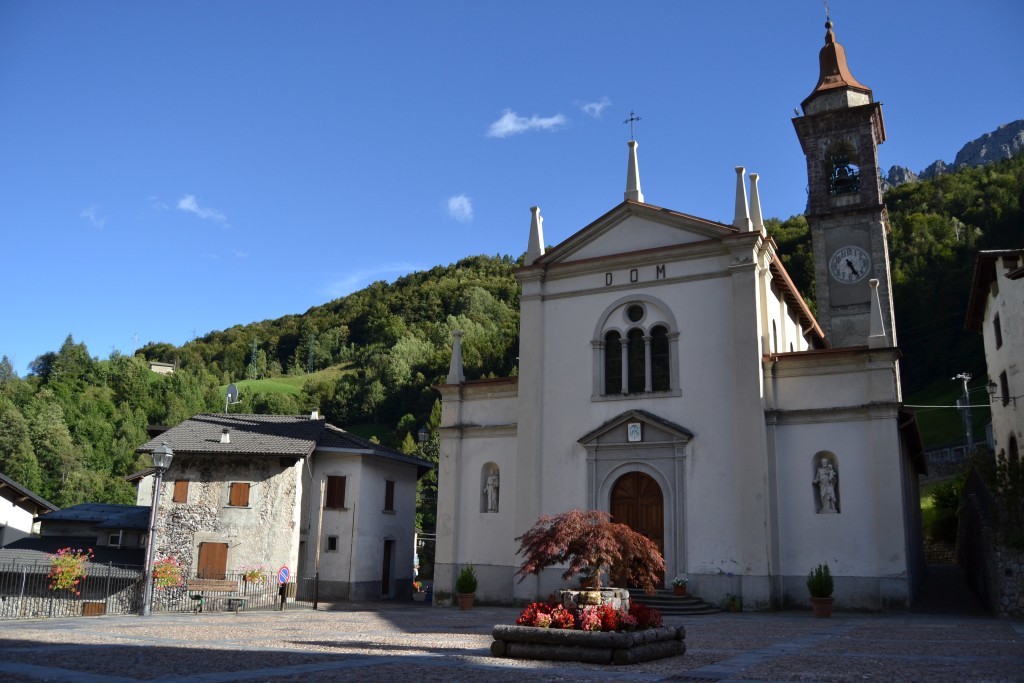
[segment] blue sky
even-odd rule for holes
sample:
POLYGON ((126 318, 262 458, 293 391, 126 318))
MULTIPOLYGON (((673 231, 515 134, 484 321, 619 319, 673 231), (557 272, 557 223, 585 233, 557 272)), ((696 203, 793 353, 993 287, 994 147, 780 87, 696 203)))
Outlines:
MULTIPOLYGON (((620 202, 625 182, 629 112, 636 110, 642 187, 647 202, 714 220, 731 221, 736 164, 759 174, 764 216, 788 217, 803 210, 807 173, 790 117, 817 81, 817 54, 824 41, 824 9, 818 0, 775 2, 391 2, 38 2, 0 0, 0 234, 2 240, 0 354, 11 356, 18 371, 72 334, 100 358, 156 340, 179 344, 210 331, 306 310, 377 281, 480 253, 520 255, 526 248, 531 205, 541 205, 547 243, 557 243, 620 202)), ((1024 115, 1024 44, 1019 34, 1024 5, 1016 0, 938 1, 831 0, 832 19, 853 73, 883 104, 888 141, 879 149, 882 168, 898 163, 919 171, 938 157, 950 162, 963 143, 1024 115)))

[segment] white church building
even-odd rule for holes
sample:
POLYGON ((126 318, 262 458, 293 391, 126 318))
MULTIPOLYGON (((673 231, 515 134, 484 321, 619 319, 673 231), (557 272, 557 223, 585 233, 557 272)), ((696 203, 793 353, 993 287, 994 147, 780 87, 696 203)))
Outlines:
POLYGON ((508 603, 542 598, 563 584, 559 568, 518 582, 517 538, 542 516, 577 508, 603 510, 655 541, 666 561, 666 583, 681 573, 690 579, 690 591, 715 604, 732 592, 751 610, 807 605, 806 574, 819 563, 828 563, 835 577, 837 606, 844 609, 906 609, 924 570, 916 476, 925 469, 915 418, 902 408, 886 236, 889 230, 880 185, 876 146, 885 140, 881 107, 852 75, 828 22, 820 79, 793 123, 807 159, 810 224, 816 270, 818 319, 812 315, 787 273, 762 223, 756 174, 750 174, 749 201, 743 168, 737 168, 735 221, 728 225, 646 203, 641 190, 636 141, 630 140, 625 199, 555 247, 545 250, 540 209, 533 207, 526 260, 517 276, 522 288, 518 377, 465 381, 457 333, 448 381, 439 387, 443 400, 434 594, 442 603, 462 565, 473 564, 479 579, 478 600, 508 603))

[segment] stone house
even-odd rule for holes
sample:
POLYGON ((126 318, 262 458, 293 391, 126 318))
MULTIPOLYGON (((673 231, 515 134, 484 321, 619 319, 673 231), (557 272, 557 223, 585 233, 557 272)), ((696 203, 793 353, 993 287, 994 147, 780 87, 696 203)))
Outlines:
POLYGON ((651 539, 665 556, 667 580, 685 573, 692 591, 715 603, 732 593, 753 609, 807 605, 806 576, 818 563, 829 563, 843 608, 898 609, 909 607, 924 569, 917 477, 925 468, 916 421, 902 406, 887 243, 888 219, 882 199, 876 149, 885 139, 881 105, 852 75, 829 23, 819 58, 820 77, 793 123, 807 162, 807 197, 817 288, 817 316, 813 315, 790 278, 763 224, 756 175, 751 173, 749 200, 742 166, 737 168, 734 219, 729 225, 651 204, 641 191, 636 140, 629 140, 624 200, 550 249, 545 248, 540 209, 533 206, 524 266, 516 274, 522 287, 518 377, 465 381, 457 333, 450 371, 442 392, 435 597, 452 591, 459 568, 472 562, 479 577, 478 598, 502 602, 543 598, 563 584, 557 567, 519 582, 515 539, 543 516, 574 508, 601 509, 651 539))
MULTIPOLYGON (((175 451, 171 466, 163 478, 156 538, 156 555, 177 557, 190 575, 219 578, 256 565, 275 575, 282 566, 288 566, 293 576, 310 577, 316 572, 318 546, 321 599, 375 599, 405 595, 411 591, 416 482, 432 465, 366 440, 326 423, 315 412, 312 416, 200 414, 160 434, 137 450, 148 453, 165 441, 175 451)), ((138 486, 138 503, 151 502, 153 476, 146 475, 138 486)))

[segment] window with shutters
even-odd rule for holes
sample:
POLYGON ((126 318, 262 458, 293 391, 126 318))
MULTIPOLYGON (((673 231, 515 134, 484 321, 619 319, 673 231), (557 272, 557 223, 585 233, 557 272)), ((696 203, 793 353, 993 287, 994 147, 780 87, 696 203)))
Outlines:
POLYGON ((187 503, 189 484, 189 480, 178 480, 174 482, 174 489, 172 499, 173 502, 178 503, 187 503))
POLYGON ((384 509, 385 512, 394 512, 394 502, 395 482, 387 479, 385 488, 384 509))
POLYGON ((234 507, 247 507, 249 503, 250 484, 246 482, 234 482, 230 484, 228 505, 234 507))
POLYGON ((325 508, 332 509, 345 509, 346 476, 327 476, 325 508))

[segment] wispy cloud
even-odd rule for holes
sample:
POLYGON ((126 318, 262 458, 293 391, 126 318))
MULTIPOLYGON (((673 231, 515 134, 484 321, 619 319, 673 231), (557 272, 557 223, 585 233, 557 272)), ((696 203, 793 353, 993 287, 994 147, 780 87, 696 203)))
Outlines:
POLYGON ((231 251, 235 257, 239 259, 243 259, 249 257, 249 252, 238 250, 236 249, 231 251))
POLYGON ((156 196, 151 196, 147 198, 154 213, 162 212, 167 210, 170 208, 167 203, 161 200, 156 196))
POLYGON ((603 97, 599 100, 594 102, 585 103, 580 107, 584 113, 594 118, 600 118, 604 110, 612 104, 608 97, 603 97))
POLYGON ((373 267, 347 273, 340 279, 328 284, 326 290, 327 295, 335 298, 347 295, 374 281, 382 279, 389 279, 422 269, 421 266, 405 262, 398 262, 394 263, 382 264, 373 267))
POLYGON ((470 223, 474 217, 474 212, 471 199, 463 194, 450 197, 447 201, 447 208, 449 216, 455 220, 462 223, 470 223))
POLYGON ((101 216, 99 212, 99 208, 95 205, 91 205, 80 212, 79 216, 87 221, 97 228, 103 228, 105 225, 105 217, 101 216))
POLYGON ((567 118, 560 113, 550 117, 539 117, 535 115, 528 118, 519 115, 507 108, 501 117, 490 125, 486 137, 503 138, 530 131, 540 130, 555 131, 567 124, 567 118))
POLYGON ((194 195, 189 194, 184 196, 178 201, 177 206, 179 210, 194 214, 200 218, 213 220, 217 222, 224 223, 227 221, 227 217, 219 211, 211 207, 204 207, 199 205, 194 195))

